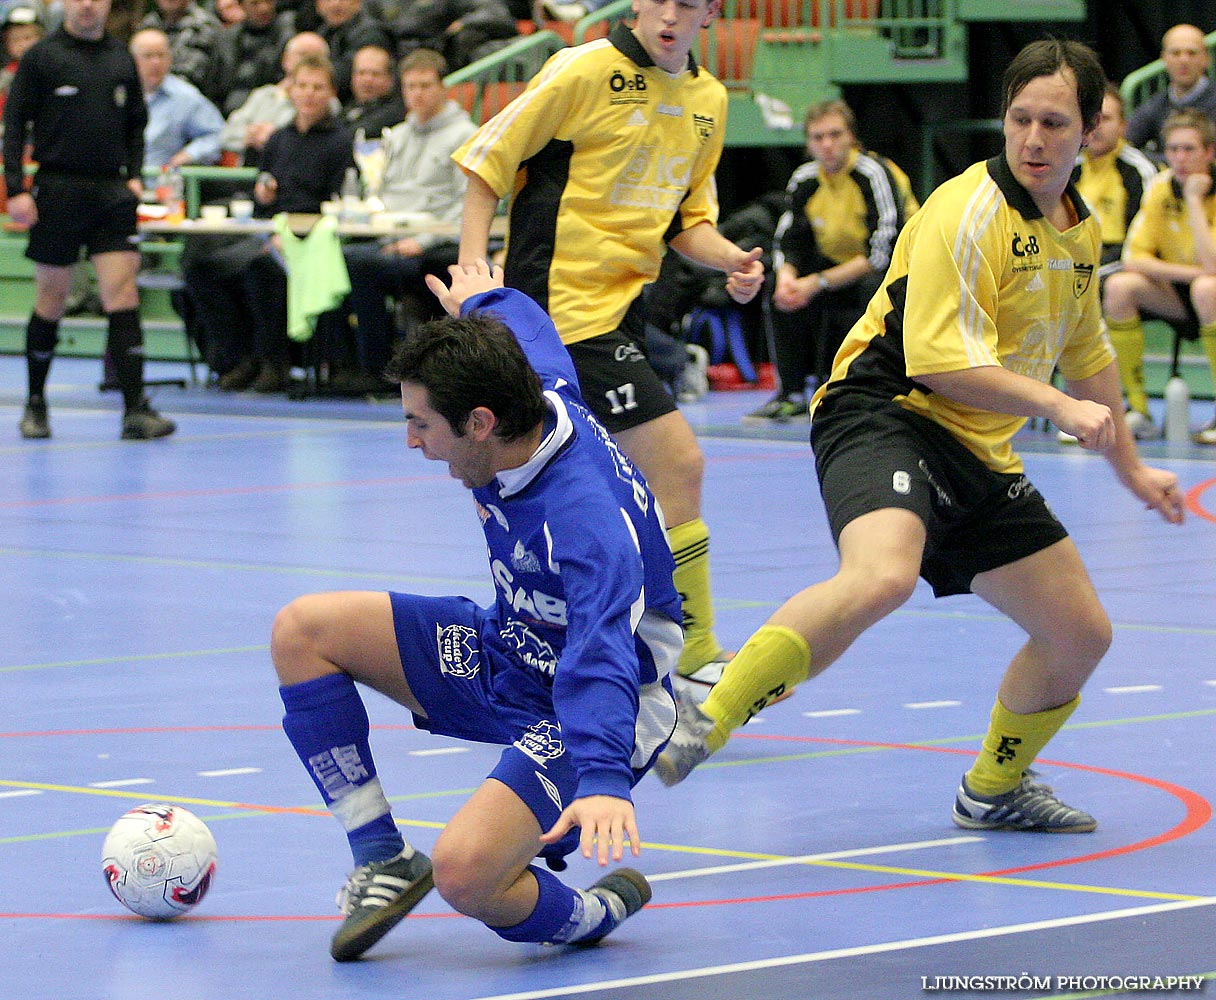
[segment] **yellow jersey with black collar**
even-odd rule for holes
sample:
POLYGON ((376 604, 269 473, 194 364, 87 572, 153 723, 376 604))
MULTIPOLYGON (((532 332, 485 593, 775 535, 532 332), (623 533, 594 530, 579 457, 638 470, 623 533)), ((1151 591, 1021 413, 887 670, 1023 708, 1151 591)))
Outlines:
POLYGON ((1095 375, 1114 360, 1101 313, 1097 276, 1101 247, 1099 226, 1072 185, 1066 191, 1079 221, 1062 232, 1045 219, 1026 190, 1016 181, 1003 155, 974 165, 937 189, 900 233, 885 281, 838 351, 831 376, 812 401, 812 412, 836 393, 863 393, 893 401, 942 425, 992 469, 1004 473, 1022 472, 1022 464, 1010 442, 1026 418, 978 409, 933 392, 915 381, 921 375, 997 365, 1046 383, 1057 366, 1066 379, 1083 379, 1095 375))
POLYGON ((607 37, 554 54, 520 96, 478 130, 453 156, 456 163, 488 184, 501 197, 511 194, 505 279, 508 286, 523 290, 550 313, 565 344, 581 341, 616 330, 632 302, 657 275, 667 240, 698 223, 717 224, 718 205, 714 174, 723 146, 727 97, 723 85, 690 58, 685 71, 673 75, 656 66, 631 31, 620 24, 607 37))
POLYGON ((1145 190, 1151 185, 1158 172, 1157 166, 1144 153, 1120 139, 1114 150, 1095 158, 1083 150, 1073 177, 1076 187, 1101 225, 1103 243, 1107 246, 1123 246, 1130 224, 1141 204, 1145 190))
MULTIPOLYGON (((1139 211, 1133 220, 1124 245, 1124 259, 1143 258, 1155 258, 1170 264, 1196 265, 1195 243, 1180 185, 1172 170, 1167 169, 1158 175, 1145 194, 1139 211)), ((1203 207, 1209 230, 1216 238, 1216 193, 1209 193, 1203 200, 1203 207)))

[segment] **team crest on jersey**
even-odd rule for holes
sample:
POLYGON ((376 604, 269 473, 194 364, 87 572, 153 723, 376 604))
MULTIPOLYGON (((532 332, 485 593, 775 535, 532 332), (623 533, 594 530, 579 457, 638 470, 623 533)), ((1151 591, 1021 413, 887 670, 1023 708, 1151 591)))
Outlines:
POLYGON ((1089 287, 1094 273, 1094 266, 1090 264, 1074 263, 1074 284, 1073 288, 1075 297, 1079 299, 1082 297, 1089 287))
POLYGON ((506 517, 499 508, 492 504, 483 505, 478 501, 475 500, 475 506, 478 517, 483 527, 492 515, 493 517, 503 530, 509 530, 509 525, 506 517))
POLYGON ((537 556, 526 548, 521 541, 517 540, 511 556, 512 567, 518 572, 537 573, 541 572, 541 563, 537 556))
POLYGON ((529 728, 514 745, 539 764, 556 759, 564 753, 564 746, 562 742, 560 725, 542 720, 529 728))
POLYGON ((468 679, 475 677, 479 671, 480 665, 476 630, 463 625, 454 625, 444 626, 436 625, 437 645, 441 671, 447 675, 468 679))
POLYGON ((551 645, 537 636, 520 621, 512 621, 499 631, 501 638, 518 656, 524 663, 549 677, 554 675, 557 662, 557 657, 551 645))
POLYGON ((713 133, 715 129, 715 119, 711 116, 701 115, 694 113, 692 117, 694 126, 698 136, 703 141, 707 140, 713 133))

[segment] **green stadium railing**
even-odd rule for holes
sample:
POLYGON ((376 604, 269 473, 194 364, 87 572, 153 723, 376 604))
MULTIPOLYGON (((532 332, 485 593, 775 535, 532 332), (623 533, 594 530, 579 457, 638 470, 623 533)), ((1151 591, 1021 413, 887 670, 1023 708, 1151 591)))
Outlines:
MULTIPOLYGON (((1168 80, 1163 60, 1157 59, 1126 75, 1120 86, 1120 92, 1128 115, 1137 107, 1168 87, 1168 80)), ((1205 41, 1210 63, 1216 54, 1216 31, 1205 35, 1205 41)))

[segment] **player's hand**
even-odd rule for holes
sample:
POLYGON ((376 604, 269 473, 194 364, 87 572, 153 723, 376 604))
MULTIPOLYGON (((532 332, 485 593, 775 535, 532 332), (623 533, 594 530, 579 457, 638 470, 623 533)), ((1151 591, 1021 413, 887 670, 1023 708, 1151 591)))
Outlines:
POLYGON ((1170 471, 1141 465, 1123 479, 1128 489, 1146 504, 1147 509, 1157 511, 1164 520, 1171 524, 1183 524, 1185 511, 1183 494, 1178 484, 1177 476, 1170 471))
POLYGON ((445 285, 439 277, 429 274, 425 278, 427 285, 449 315, 459 316, 461 307, 464 301, 474 295, 497 288, 504 288, 502 267, 496 265, 492 266, 484 260, 478 260, 474 263, 450 265, 448 269, 451 279, 450 287, 445 285))
POLYGON ((1185 197, 1200 199, 1206 196, 1212 190, 1212 176, 1207 170, 1187 175, 1183 181, 1183 193, 1185 197))
POLYGON ((628 800, 605 795, 596 795, 577 799, 564 810, 553 827, 540 838, 543 843, 550 844, 555 843, 575 826, 581 827, 580 846, 582 855, 589 860, 595 852, 599 866, 606 866, 610 860, 617 863, 622 859, 625 839, 629 840, 633 857, 641 854, 641 842, 636 823, 634 805, 628 800))
POLYGON ((34 225, 38 220, 38 213, 35 200, 32 195, 27 192, 21 192, 8 198, 7 211, 11 221, 21 226, 28 227, 34 225))
POLYGON ((1068 398, 1066 407, 1054 417, 1054 421, 1059 429, 1074 436, 1081 448, 1101 453, 1107 452, 1116 443, 1116 430, 1114 416, 1106 405, 1089 400, 1068 398))
POLYGON ((756 247, 743 257, 727 275, 726 289, 731 298, 739 304, 746 304, 756 296, 764 282, 764 266, 760 259, 763 253, 762 248, 756 247))

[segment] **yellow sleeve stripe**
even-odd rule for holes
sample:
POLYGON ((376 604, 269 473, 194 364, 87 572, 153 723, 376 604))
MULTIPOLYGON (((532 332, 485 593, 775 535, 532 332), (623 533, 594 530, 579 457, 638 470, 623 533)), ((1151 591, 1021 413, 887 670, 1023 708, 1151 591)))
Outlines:
POLYGON ((959 276, 959 307, 957 322, 966 356, 971 367, 999 365, 999 359, 991 351, 984 338, 984 313, 975 294, 976 280, 984 260, 980 247, 983 236, 992 224, 1002 199, 998 186, 990 177, 975 189, 965 209, 956 235, 953 253, 959 276))
POLYGON ((481 127, 465 155, 462 164, 464 168, 476 173, 492 149, 520 115, 536 98, 538 94, 573 63, 582 58, 594 54, 611 44, 605 37, 576 47, 561 50, 548 60, 535 81, 506 107, 481 127))

